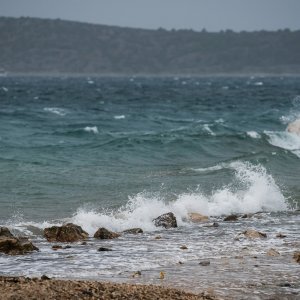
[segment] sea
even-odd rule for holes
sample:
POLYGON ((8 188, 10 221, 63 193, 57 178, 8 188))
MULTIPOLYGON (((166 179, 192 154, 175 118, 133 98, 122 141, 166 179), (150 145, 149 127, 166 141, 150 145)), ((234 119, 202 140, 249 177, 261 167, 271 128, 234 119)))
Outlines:
POLYGON ((269 299, 273 296, 279 299, 296 299, 300 294, 300 267, 293 259, 293 253, 300 250, 300 136, 286 131, 289 123, 300 118, 300 77, 294 76, 226 76, 203 77, 183 76, 151 77, 135 76, 120 77, 74 76, 7 76, 0 77, 0 226, 7 226, 16 236, 28 236, 41 251, 22 256, 8 256, 0 253, 0 275, 48 276, 58 278, 105 280, 118 282, 145 283, 173 286, 195 292, 210 290, 227 299, 269 299), (43 229, 55 225, 61 225, 68 222, 79 225, 91 235, 85 246, 80 243, 70 244, 71 248, 54 251, 43 236, 43 229), (139 226, 145 233, 137 235, 124 234, 116 240, 96 240, 91 237, 100 226, 118 232, 139 226), (167 230, 153 226, 153 219, 166 212, 174 212, 179 227, 167 230), (266 239, 249 239, 241 237, 241 233, 250 228, 266 233, 266 239), (188 214, 193 212, 209 216, 209 222, 197 224, 189 222, 188 214), (224 217, 236 213, 240 218, 234 222, 225 222, 224 217), (100 246, 109 247, 113 251, 103 252, 97 251, 100 246), (278 256, 266 255, 269 249, 277 250, 278 256), (219 227, 210 226, 214 221, 219 227), (285 238, 277 238, 280 232, 285 238))

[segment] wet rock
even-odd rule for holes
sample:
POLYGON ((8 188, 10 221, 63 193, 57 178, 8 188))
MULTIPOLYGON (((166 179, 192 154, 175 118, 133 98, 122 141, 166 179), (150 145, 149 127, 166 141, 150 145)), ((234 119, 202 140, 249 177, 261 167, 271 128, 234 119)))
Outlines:
POLYGON ((290 283, 287 282, 279 284, 280 287, 292 287, 292 285, 290 283))
POLYGON ((39 249, 35 246, 25 237, 20 237, 18 238, 13 236, 9 237, 4 236, 0 236, 0 252, 11 255, 20 255, 32 252, 33 251, 39 251, 39 249))
POLYGON ((252 229, 249 229, 247 230, 242 233, 245 237, 250 238, 266 238, 267 236, 266 234, 252 229))
POLYGON ((181 248, 179 249, 183 250, 187 250, 189 248, 185 245, 183 245, 179 247, 181 248))
POLYGON ((68 249, 73 248, 69 245, 67 245, 62 248, 64 249, 68 249))
POLYGON ((46 275, 42 275, 41 278, 41 280, 49 280, 51 279, 47 276, 46 275))
POLYGON ((175 215, 171 212, 167 213, 166 213, 158 217, 153 220, 155 226, 158 227, 163 227, 167 229, 172 228, 176 228, 177 226, 177 221, 175 215))
POLYGON ((204 266, 209 266, 210 265, 210 261, 206 260, 202 261, 199 263, 199 265, 204 266))
POLYGON ((245 218, 243 219, 248 218, 254 217, 252 216, 255 214, 250 213, 242 215, 243 216, 240 218, 245 218))
POLYGON ((131 228, 133 229, 128 229, 123 231, 123 233, 128 234, 136 234, 143 233, 143 230, 140 228, 131 228))
POLYGON ((133 278, 138 277, 140 277, 142 275, 141 271, 137 271, 133 273, 132 276, 133 278))
POLYGON ((275 236, 278 238, 284 238, 287 236, 281 233, 279 233, 275 236))
POLYGON ((220 226, 219 225, 217 222, 213 222, 213 223, 208 224, 203 227, 212 227, 216 228, 220 226))
POLYGON ((7 227, 0 227, 0 237, 14 237, 12 233, 11 235, 11 233, 7 227))
POLYGON ((155 236, 156 241, 157 240, 160 240, 161 238, 161 236, 159 235, 157 236, 155 236))
POLYGON ((87 245, 87 242, 84 241, 80 244, 83 245, 87 245))
POLYGON ((276 250, 272 248, 268 250, 266 254, 269 256, 275 256, 273 257, 280 256, 280 253, 276 250))
POLYGON ((64 248, 60 245, 54 245, 53 244, 52 249, 56 251, 56 250, 64 248))
POLYGON ((188 216, 188 220, 194 223, 198 223, 205 222, 209 220, 209 217, 198 213, 189 213, 188 216))
POLYGON ((101 252, 108 251, 112 251, 112 249, 111 248, 102 247, 98 248, 97 252, 98 251, 101 252))
POLYGON ((293 259, 298 263, 300 263, 300 251, 295 251, 293 255, 293 259))
POLYGON ((83 230, 80 226, 70 223, 60 226, 54 226, 47 228, 44 229, 44 235, 48 242, 74 242, 85 239, 88 237, 88 233, 84 231, 83 230))
POLYGON ((95 234, 94 233, 94 238, 101 239, 112 239, 120 237, 120 234, 110 231, 105 228, 99 228, 95 234))
POLYGON ((237 221, 238 220, 238 216, 233 214, 231 215, 230 215, 224 218, 223 221, 237 221))
POLYGON ((286 130, 291 133, 295 133, 299 135, 300 135, 300 119, 298 119, 292 122, 288 125, 286 130))

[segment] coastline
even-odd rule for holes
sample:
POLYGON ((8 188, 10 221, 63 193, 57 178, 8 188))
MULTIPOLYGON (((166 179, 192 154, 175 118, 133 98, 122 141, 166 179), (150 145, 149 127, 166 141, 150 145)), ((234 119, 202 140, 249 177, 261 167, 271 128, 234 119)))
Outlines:
POLYGON ((137 299, 150 300, 154 299, 191 300, 214 300, 221 299, 216 297, 211 293, 205 292, 198 294, 194 294, 177 289, 155 285, 128 284, 124 283, 101 282, 97 281, 83 280, 51 279, 46 276, 39 278, 18 277, 0 276, 0 288, 1 292, 0 297, 1 300, 12 299, 137 299))

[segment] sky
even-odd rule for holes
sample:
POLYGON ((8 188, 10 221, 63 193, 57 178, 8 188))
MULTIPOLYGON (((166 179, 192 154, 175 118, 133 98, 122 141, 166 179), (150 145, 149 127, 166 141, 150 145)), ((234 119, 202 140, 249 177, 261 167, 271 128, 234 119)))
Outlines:
POLYGON ((139 28, 158 29, 156 28, 175 29, 191 29, 199 31, 204 28, 209 31, 217 31, 229 29, 236 31, 271 30, 275 30, 288 28, 292 30, 300 30, 300 0, 0 0, 0 16, 10 16, 15 17, 26 16, 33 17, 70 20, 100 24, 139 28))

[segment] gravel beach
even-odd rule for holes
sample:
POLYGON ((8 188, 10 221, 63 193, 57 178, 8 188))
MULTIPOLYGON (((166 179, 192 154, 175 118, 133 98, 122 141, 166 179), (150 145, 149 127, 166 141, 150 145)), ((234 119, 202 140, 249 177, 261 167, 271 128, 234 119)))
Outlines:
POLYGON ((184 300, 216 300, 217 298, 209 293, 193 294, 172 288, 168 288, 152 285, 134 285, 126 284, 106 283, 94 281, 57 280, 41 276, 43 278, 9 277, 0 277, 0 300, 12 299, 16 300, 33 299, 101 299, 132 299, 136 300, 140 299, 147 300, 161 299, 184 300))

